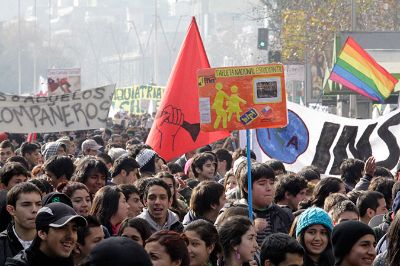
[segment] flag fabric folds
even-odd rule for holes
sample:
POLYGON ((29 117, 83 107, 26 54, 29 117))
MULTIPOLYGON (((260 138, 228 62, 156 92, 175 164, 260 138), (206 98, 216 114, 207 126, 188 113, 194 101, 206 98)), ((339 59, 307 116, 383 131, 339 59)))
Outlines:
POLYGON ((353 38, 348 37, 339 55, 330 75, 330 79, 335 82, 339 83, 348 88, 358 93, 376 101, 383 102, 392 92, 398 80, 389 73, 372 58, 353 38))
POLYGON ((193 18, 171 73, 162 99, 160 104, 153 124, 145 144, 150 145, 163 159, 170 160, 195 149, 229 136, 229 132, 225 131, 207 132, 200 131, 199 96, 197 84, 197 70, 210 67, 208 60, 195 19, 193 18))

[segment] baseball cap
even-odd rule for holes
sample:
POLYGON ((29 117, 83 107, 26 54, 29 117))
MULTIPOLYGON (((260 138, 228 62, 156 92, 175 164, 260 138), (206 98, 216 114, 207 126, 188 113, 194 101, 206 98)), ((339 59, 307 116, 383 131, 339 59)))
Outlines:
POLYGON ((45 195, 42 200, 42 205, 44 206, 50 203, 59 202, 66 204, 71 207, 73 207, 71 199, 65 194, 64 193, 56 192, 52 192, 45 195))
POLYGON ((44 206, 41 208, 39 210, 36 217, 35 223, 38 230, 47 226, 55 228, 59 228, 74 220, 77 222, 78 226, 87 226, 87 222, 86 222, 85 218, 77 214, 73 208, 63 203, 58 202, 54 202, 44 206))
POLYGON ((98 145, 96 141, 92 139, 88 139, 84 141, 81 146, 82 147, 82 151, 85 151, 90 149, 91 150, 98 150, 103 147, 99 145, 98 145))

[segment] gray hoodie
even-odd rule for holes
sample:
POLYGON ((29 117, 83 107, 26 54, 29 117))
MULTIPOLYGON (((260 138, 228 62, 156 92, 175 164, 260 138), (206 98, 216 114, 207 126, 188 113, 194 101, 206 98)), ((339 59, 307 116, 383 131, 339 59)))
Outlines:
POLYGON ((183 226, 179 219, 178 215, 173 212, 169 210, 168 211, 168 215, 167 222, 162 226, 161 226, 154 221, 150 215, 147 208, 145 208, 141 214, 136 217, 138 217, 143 219, 146 220, 149 224, 151 228, 152 233, 154 233, 161 230, 170 230, 178 232, 182 232, 184 227, 183 226))

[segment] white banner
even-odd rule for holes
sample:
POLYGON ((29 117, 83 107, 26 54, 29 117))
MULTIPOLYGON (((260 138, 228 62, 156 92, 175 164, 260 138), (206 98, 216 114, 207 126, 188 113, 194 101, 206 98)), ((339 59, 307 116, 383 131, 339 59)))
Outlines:
MULTIPOLYGON (((347 158, 357 158, 364 161, 372 154, 376 159, 377 165, 386 167, 391 170, 395 170, 400 156, 399 142, 400 138, 400 111, 397 110, 376 119, 351 119, 320 112, 293 103, 288 101, 288 111, 289 123, 287 127, 279 129, 259 129, 251 131, 251 147, 257 156, 257 160, 263 162, 271 158, 284 162, 288 170, 296 172, 306 165, 316 165, 324 175, 340 175, 339 168, 342 161, 347 158)), ((241 147, 245 147, 246 139, 245 132, 240 132, 241 147)))
POLYGON ((56 95, 44 97, 9 95, 0 92, 0 131, 12 133, 29 133, 33 132, 40 133, 92 129, 105 127, 115 87, 115 84, 102 87, 60 95, 56 95))

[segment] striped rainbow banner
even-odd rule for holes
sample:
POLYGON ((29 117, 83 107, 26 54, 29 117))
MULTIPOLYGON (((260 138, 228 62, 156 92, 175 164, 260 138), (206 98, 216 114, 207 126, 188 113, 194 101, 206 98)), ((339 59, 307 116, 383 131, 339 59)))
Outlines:
POLYGON ((391 94, 398 80, 389 73, 381 66, 352 38, 348 37, 339 55, 330 75, 329 79, 342 85, 360 94, 377 101, 382 102, 391 94))

